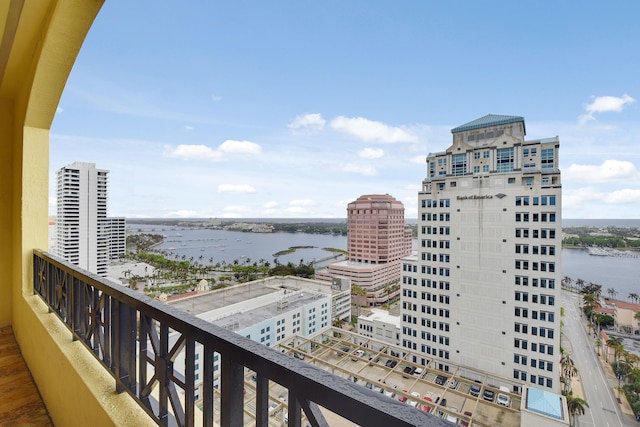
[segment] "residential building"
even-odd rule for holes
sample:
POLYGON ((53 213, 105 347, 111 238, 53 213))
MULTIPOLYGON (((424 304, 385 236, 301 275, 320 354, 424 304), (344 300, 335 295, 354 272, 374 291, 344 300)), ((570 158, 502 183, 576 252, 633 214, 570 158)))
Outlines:
POLYGON ((402 347, 439 357, 440 369, 447 370, 450 364, 469 366, 559 394, 560 312, 559 299, 561 285, 561 185, 558 159, 559 137, 526 141, 524 117, 488 115, 452 130, 453 143, 446 151, 428 154, 427 160, 427 176, 419 193, 419 246, 417 256, 404 258, 402 268, 402 347))
POLYGON ((363 289, 366 294, 360 297, 355 296, 356 302, 360 305, 379 306, 399 297, 399 288, 397 284, 400 278, 399 270, 401 257, 411 253, 412 237, 410 228, 404 222, 404 204, 389 195, 370 194, 361 196, 347 206, 348 255, 346 260, 330 263, 326 269, 318 270, 315 277, 319 280, 330 281, 334 278, 346 279, 363 289))
POLYGON ((126 253, 125 218, 107 218, 108 189, 108 171, 96 168, 95 163, 75 162, 57 171, 57 217, 56 222, 57 246, 53 249, 53 253, 82 268, 102 276, 106 276, 107 262, 126 253))

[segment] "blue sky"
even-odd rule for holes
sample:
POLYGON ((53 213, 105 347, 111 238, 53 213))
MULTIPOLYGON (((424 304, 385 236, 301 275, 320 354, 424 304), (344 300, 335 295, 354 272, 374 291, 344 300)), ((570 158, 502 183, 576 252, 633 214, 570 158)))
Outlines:
POLYGON ((50 182, 51 213, 55 212, 55 170, 76 161, 92 162, 110 172, 109 215, 133 217, 346 217, 346 204, 364 193, 387 193, 404 202, 407 218, 417 217, 417 193, 426 174, 425 156, 445 149, 452 143, 450 129, 490 113, 525 117, 528 140, 559 135, 564 218, 640 218, 640 24, 640 3, 633 1, 605 2, 539 1, 432 2, 428 1, 206 1, 172 2, 107 0, 89 33, 65 88, 51 131, 50 182))

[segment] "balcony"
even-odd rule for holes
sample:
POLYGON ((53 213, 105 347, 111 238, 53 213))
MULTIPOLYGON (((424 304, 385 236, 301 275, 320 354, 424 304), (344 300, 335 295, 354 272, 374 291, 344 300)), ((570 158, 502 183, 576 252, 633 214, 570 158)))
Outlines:
POLYGON ((270 416, 268 387, 270 380, 287 388, 289 399, 287 418, 289 426, 300 427, 303 416, 314 426, 328 425, 324 414, 328 411, 360 425, 375 426, 441 426, 448 425, 443 419, 430 415, 301 361, 142 295, 127 288, 120 287, 49 254, 36 250, 33 256, 33 276, 34 292, 42 298, 51 312, 48 316, 56 316, 79 342, 94 356, 112 377, 113 391, 127 393, 151 419, 160 425, 192 426, 197 425, 268 425, 270 416), (256 403, 254 414, 244 405, 245 373, 247 369, 256 372, 256 403), (196 344, 204 348, 204 375, 201 401, 194 399, 197 382, 194 373, 196 344), (220 358, 220 394, 214 390, 214 356, 217 352, 220 358), (187 367, 184 375, 173 368, 178 362, 187 367))

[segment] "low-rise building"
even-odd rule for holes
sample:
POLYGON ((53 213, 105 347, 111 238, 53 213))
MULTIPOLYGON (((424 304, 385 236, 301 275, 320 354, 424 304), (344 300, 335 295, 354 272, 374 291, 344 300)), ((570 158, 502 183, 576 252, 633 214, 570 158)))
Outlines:
MULTIPOLYGON (((400 320, 399 316, 392 316, 388 311, 374 308, 369 315, 363 315, 358 317, 358 333, 364 337, 373 338, 382 342, 396 346, 400 346, 400 320)), ((377 347, 372 350, 379 350, 377 347)))

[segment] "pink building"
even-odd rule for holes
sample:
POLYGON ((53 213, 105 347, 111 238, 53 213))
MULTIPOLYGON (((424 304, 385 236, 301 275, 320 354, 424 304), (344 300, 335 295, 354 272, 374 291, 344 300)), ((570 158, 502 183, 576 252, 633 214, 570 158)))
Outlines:
POLYGON ((334 278, 348 279, 367 291, 367 296, 358 300, 358 304, 381 305, 399 296, 400 258, 412 253, 412 236, 410 228, 406 226, 404 219, 404 204, 389 195, 364 195, 347 205, 348 223, 348 260, 329 264, 327 268, 316 272, 316 279, 330 281, 334 278))

